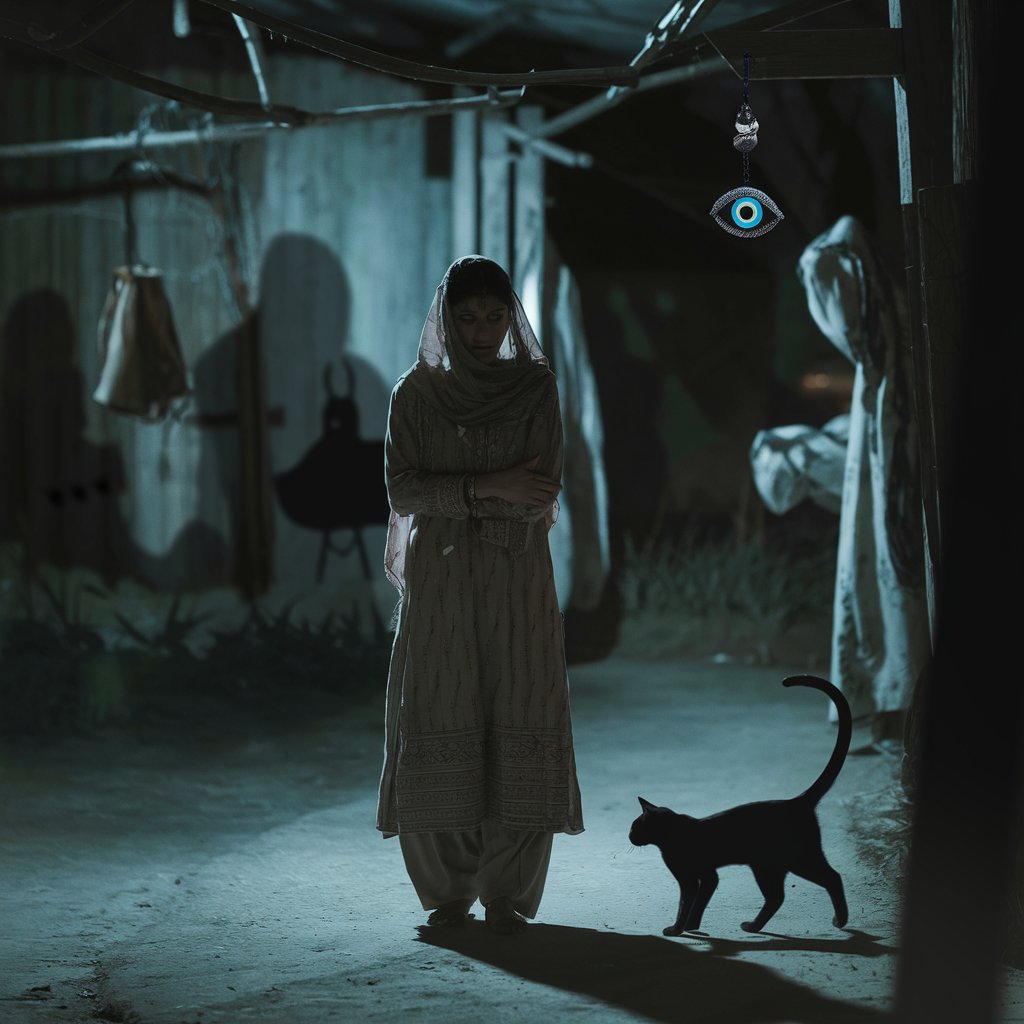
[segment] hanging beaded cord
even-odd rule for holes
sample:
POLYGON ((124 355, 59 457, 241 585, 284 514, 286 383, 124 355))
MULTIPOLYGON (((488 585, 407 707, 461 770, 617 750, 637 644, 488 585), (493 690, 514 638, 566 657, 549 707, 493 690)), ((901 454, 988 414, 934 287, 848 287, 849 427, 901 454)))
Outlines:
POLYGON ((748 52, 744 53, 742 102, 735 120, 736 134, 733 139, 733 146, 742 155, 743 169, 743 185, 724 194, 715 202, 710 213, 718 225, 731 234, 741 237, 758 237, 773 229, 784 217, 780 209, 767 194, 749 185, 749 154, 757 146, 759 124, 749 104, 749 75, 751 56, 748 52), (730 206, 728 219, 718 213, 726 207, 730 206), (774 216, 766 219, 766 211, 774 216))

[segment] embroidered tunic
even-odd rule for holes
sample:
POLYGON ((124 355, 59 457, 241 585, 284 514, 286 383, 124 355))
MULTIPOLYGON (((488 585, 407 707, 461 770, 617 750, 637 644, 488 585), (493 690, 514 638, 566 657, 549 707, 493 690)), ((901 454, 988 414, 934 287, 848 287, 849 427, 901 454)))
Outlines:
POLYGON ((558 395, 553 373, 527 402, 513 405, 502 416, 471 427, 453 424, 428 403, 412 379, 415 369, 401 378, 392 393, 384 467, 390 502, 396 515, 414 517, 404 557, 404 588, 390 664, 386 709, 385 761, 380 784, 377 827, 385 835, 474 829, 486 818, 516 830, 576 833, 584 831, 574 755, 562 625, 547 538, 556 512, 488 497, 466 505, 465 477, 501 470, 538 455, 537 472, 561 478, 563 447, 558 395))

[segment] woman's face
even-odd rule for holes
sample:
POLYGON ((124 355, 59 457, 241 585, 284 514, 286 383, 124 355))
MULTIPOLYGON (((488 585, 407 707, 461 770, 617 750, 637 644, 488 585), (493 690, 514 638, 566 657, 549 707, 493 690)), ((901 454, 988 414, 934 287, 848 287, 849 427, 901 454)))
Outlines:
POLYGON ((509 328, 509 309, 505 302, 493 296, 486 296, 467 298, 451 307, 451 314, 458 340, 481 362, 490 363, 496 360, 500 349, 509 328))

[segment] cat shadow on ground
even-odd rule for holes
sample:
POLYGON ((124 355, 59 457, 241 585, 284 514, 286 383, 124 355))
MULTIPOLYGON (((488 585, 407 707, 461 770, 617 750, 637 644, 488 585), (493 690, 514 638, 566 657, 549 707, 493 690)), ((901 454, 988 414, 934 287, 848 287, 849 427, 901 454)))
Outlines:
POLYGON ((897 954, 899 948, 878 943, 878 937, 856 929, 844 928, 845 937, 834 939, 822 939, 800 938, 778 933, 760 932, 761 940, 755 939, 740 941, 713 937, 704 932, 688 932, 681 936, 699 940, 712 948, 708 952, 727 957, 750 951, 798 951, 874 957, 897 954))
MULTIPOLYGON (((725 943, 716 950, 699 949, 674 939, 537 923, 529 925, 525 935, 514 937, 492 934, 481 921, 471 921, 465 928, 418 927, 419 941, 458 953, 529 981, 572 992, 663 1024, 714 1022, 720 1024, 865 1024, 890 1020, 883 1012, 827 996, 761 965, 729 958, 744 949, 787 948, 877 955, 871 937, 860 933, 834 943, 786 938, 784 947, 747 942, 725 943)), ((693 940, 724 943, 694 935, 693 940)))

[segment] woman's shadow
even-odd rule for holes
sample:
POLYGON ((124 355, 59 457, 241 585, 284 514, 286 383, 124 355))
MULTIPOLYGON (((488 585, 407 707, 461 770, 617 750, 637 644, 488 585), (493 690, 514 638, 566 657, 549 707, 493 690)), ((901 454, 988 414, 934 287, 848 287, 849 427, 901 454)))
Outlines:
MULTIPOLYGON (((242 321, 207 347, 194 366, 197 424, 203 428, 199 486, 216 494, 226 512, 224 523, 231 563, 222 574, 247 594, 262 594, 285 575, 307 587, 324 583, 327 557, 356 554, 365 581, 375 577, 362 531, 377 528, 381 545, 390 510, 383 476, 384 444, 390 389, 372 362, 355 353, 350 335, 351 290, 347 273, 331 247, 312 236, 286 231, 271 238, 263 259, 256 305, 242 321)), ((357 572, 339 565, 334 577, 354 578, 357 572)))
POLYGON ((536 983, 573 992, 655 1021, 726 1024, 863 1024, 890 1020, 885 1012, 827 996, 761 965, 733 958, 738 951, 787 949, 871 957, 896 954, 893 947, 878 944, 874 936, 847 928, 845 938, 830 940, 781 937, 736 942, 697 936, 704 948, 656 936, 636 935, 557 925, 531 923, 525 936, 514 938, 489 932, 481 921, 471 921, 466 928, 419 927, 419 942, 448 949, 536 983))

